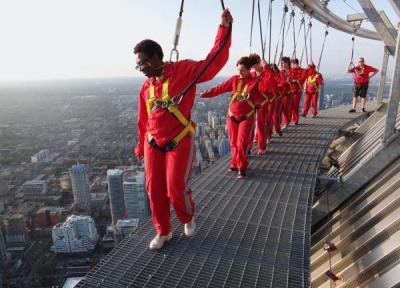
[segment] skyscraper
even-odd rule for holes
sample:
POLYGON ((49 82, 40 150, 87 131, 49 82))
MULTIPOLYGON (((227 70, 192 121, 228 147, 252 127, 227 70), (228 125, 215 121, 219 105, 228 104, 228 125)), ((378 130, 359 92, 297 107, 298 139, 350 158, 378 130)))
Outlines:
POLYGON ((145 189, 145 184, 144 172, 137 172, 136 175, 131 175, 127 176, 123 184, 125 204, 127 215, 129 219, 135 218, 142 219, 150 216, 150 210, 149 203, 145 189))
POLYGON ((52 230, 52 234, 53 244, 51 250, 57 253, 72 253, 87 252, 93 250, 95 247, 99 236, 98 236, 94 221, 90 216, 84 216, 70 215, 64 223, 61 223, 54 226, 52 230))
POLYGON ((6 218, 5 219, 5 233, 4 237, 7 244, 11 246, 17 246, 21 247, 27 245, 29 241, 28 229, 26 227, 24 215, 20 214, 15 214, 11 216, 6 218))
POLYGON ((70 172, 71 181, 73 193, 74 201, 74 205, 78 207, 78 208, 90 210, 91 206, 91 199, 89 183, 87 168, 84 164, 76 164, 71 167, 70 172))
POLYGON ((2 233, 1 226, 0 229, 0 268, 4 263, 4 261, 6 257, 6 247, 4 238, 2 233))
POLYGON ((118 220, 123 218, 124 214, 125 206, 124 202, 123 183, 123 171, 118 169, 112 169, 107 171, 108 189, 111 209, 112 223, 114 227, 118 220))
POLYGON ((223 137, 220 142, 219 144, 218 151, 221 158, 230 152, 230 145, 229 140, 225 137, 223 137))

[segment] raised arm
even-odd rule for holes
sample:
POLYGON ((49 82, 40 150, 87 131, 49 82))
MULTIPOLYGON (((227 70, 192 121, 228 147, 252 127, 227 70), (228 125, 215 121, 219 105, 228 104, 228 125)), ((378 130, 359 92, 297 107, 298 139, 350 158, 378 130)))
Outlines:
POLYGON ((226 81, 216 86, 211 88, 204 92, 200 93, 200 97, 203 98, 210 98, 218 96, 218 95, 232 91, 233 87, 234 80, 235 76, 232 77, 226 81))
POLYGON ((354 73, 355 69, 355 67, 353 63, 354 62, 350 62, 346 72, 349 73, 354 73))
POLYGON ((144 86, 146 85, 143 85, 140 91, 138 99, 138 115, 137 119, 138 129, 138 143, 135 148, 135 154, 138 159, 142 158, 144 154, 144 142, 148 118, 146 102, 144 95, 144 86))
POLYGON ((218 29, 217 35, 213 47, 204 60, 198 61, 193 61, 187 60, 185 64, 188 70, 188 75, 191 75, 191 77, 196 77, 203 68, 207 65, 208 66, 203 74, 197 81, 197 83, 205 82, 210 80, 215 77, 218 73, 225 65, 229 57, 229 49, 231 45, 231 35, 228 35, 230 28, 229 28, 233 21, 233 19, 228 9, 225 9, 221 17, 221 24, 218 29), (221 49, 218 55, 214 56, 220 48, 221 49), (209 61, 214 57, 215 57, 213 61, 209 61))

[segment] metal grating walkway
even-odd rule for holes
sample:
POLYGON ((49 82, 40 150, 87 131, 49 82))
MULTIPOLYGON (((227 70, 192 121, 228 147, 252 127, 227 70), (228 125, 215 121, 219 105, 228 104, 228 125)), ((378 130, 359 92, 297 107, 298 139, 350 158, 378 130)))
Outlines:
POLYGON ((245 181, 236 179, 236 175, 228 171, 229 158, 225 158, 192 180, 192 186, 197 207, 197 218, 198 232, 192 239, 182 236, 182 226, 173 216, 173 240, 158 252, 149 251, 147 247, 155 232, 149 219, 137 232, 126 239, 103 259, 76 287, 259 287, 310 287, 310 232, 312 197, 320 162, 329 144, 338 131, 366 114, 355 113, 349 114, 347 106, 325 111, 316 119, 302 118, 299 126, 290 126, 280 138, 275 137, 265 156, 251 156, 248 177, 245 181))

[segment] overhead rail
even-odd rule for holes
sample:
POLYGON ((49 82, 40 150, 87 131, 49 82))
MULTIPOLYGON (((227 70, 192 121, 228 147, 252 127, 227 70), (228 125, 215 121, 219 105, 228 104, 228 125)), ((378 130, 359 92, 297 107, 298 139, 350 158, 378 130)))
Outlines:
MULTIPOLYGON (((313 18, 325 24, 329 23, 329 27, 336 29, 349 34, 353 34, 354 30, 354 26, 332 12, 321 3, 317 0, 291 0, 293 4, 304 10, 307 14, 311 15, 312 13, 313 18)), ((381 41, 382 40, 380 36, 377 32, 363 28, 361 28, 356 30, 356 35, 360 37, 381 41)))

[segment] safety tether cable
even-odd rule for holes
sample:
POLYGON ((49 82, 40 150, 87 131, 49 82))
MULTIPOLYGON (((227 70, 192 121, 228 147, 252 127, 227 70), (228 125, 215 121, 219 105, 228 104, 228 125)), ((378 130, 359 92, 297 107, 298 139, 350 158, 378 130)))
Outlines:
POLYGON ((282 32, 284 32, 282 36, 282 44, 280 56, 279 61, 279 64, 283 56, 285 44, 289 33, 290 27, 292 23, 292 20, 294 23, 294 18, 295 14, 294 9, 293 7, 291 14, 290 12, 290 16, 289 21, 286 33, 286 35, 284 31, 282 32))
POLYGON ((319 58, 317 67, 317 71, 319 71, 320 66, 322 57, 324 50, 326 40, 329 33, 328 31, 329 25, 329 23, 326 25, 324 38, 322 46, 321 51, 319 58))
POLYGON ((272 1, 274 0, 270 0, 269 9, 269 13, 268 11, 269 17, 269 41, 268 62, 270 65, 271 59, 271 54, 272 36, 272 1))
POLYGON ((258 13, 259 23, 260 37, 261 49, 262 53, 262 57, 263 61, 265 59, 264 50, 263 38, 262 27, 261 13, 260 9, 261 11, 260 4, 260 0, 258 0, 258 13))
POLYGON ((309 64, 308 57, 308 47, 307 41, 310 30, 312 26, 311 17, 311 15, 309 21, 307 29, 307 32, 304 24, 303 28, 304 32, 304 46, 301 54, 300 63, 302 63, 304 52, 305 51, 306 60, 306 64, 309 64))
POLYGON ((274 64, 276 64, 276 59, 278 51, 278 49, 280 42, 281 37, 280 39, 281 34, 284 34, 285 27, 286 17, 288 11, 288 7, 285 2, 285 4, 283 10, 281 25, 278 37, 277 38, 278 40, 276 44, 274 58, 274 64))
MULTIPOLYGON (((205 64, 196 76, 192 81, 182 92, 177 95, 178 101, 174 101, 177 105, 181 102, 186 93, 195 85, 202 75, 203 75, 210 65, 221 52, 222 50, 226 45, 231 35, 232 31, 232 23, 231 25, 230 23, 228 32, 225 36, 222 42, 220 47, 218 49, 210 58, 205 64)), ((222 10, 225 10, 224 0, 219 1, 221 2, 222 10)), ((176 97, 172 97, 173 100, 176 97)))
MULTIPOLYGON (((294 19, 295 14, 293 17, 293 24, 292 22, 293 28, 293 49, 292 58, 296 58, 296 39, 295 24, 295 17, 294 19)), ((293 8, 293 12, 294 14, 294 10, 293 8)))
POLYGON ((170 56, 170 60, 172 63, 172 58, 175 53, 176 56, 175 61, 178 61, 179 57, 179 52, 177 49, 178 43, 179 45, 179 40, 182 24, 182 16, 183 12, 184 0, 182 0, 181 3, 180 9, 179 16, 177 20, 176 25, 173 44, 174 46, 171 51, 170 56))
POLYGON ((296 49, 297 49, 300 36, 303 26, 305 26, 305 13, 306 12, 302 11, 302 15, 299 28, 298 30, 297 37, 294 43, 295 43, 294 45, 294 49, 293 53, 292 58, 296 58, 296 49))
POLYGON ((310 21, 309 25, 310 25, 309 38, 310 48, 309 46, 310 51, 309 49, 310 53, 310 63, 313 63, 312 48, 312 27, 311 18, 310 21))
POLYGON ((351 63, 353 63, 354 53, 355 37, 356 34, 358 29, 359 29, 362 23, 360 21, 360 23, 354 26, 352 38, 351 40, 352 40, 351 58, 350 64, 351 63))
POLYGON ((252 13, 251 20, 250 37, 249 44, 250 50, 250 54, 252 51, 252 42, 253 34, 254 18, 254 14, 255 4, 255 0, 253 0, 252 5, 252 13))

